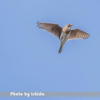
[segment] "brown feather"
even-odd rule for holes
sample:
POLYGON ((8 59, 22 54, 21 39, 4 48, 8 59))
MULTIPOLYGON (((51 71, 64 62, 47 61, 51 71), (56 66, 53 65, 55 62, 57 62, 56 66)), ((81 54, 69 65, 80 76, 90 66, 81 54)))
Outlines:
POLYGON ((48 32, 50 33, 59 39, 60 39, 60 36, 62 31, 62 27, 61 27, 57 24, 47 23, 37 22, 37 26, 42 29, 43 29, 48 32))
POLYGON ((75 39, 85 39, 89 37, 89 34, 85 32, 78 29, 72 29, 71 32, 70 36, 68 40, 75 39))
POLYGON ((62 51, 62 49, 63 45, 61 43, 58 53, 61 53, 62 51))

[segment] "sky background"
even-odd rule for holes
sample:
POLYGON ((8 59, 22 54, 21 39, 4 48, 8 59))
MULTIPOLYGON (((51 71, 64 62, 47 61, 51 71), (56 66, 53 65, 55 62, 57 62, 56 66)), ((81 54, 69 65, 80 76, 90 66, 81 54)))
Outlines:
MULTIPOLYGON (((29 92, 27 91, 38 92, 44 92, 48 91, 49 92, 71 92, 96 91, 100 92, 100 34, 100 0, 0 0, 0 91, 13 91, 15 92, 20 91, 20 92, 24 91, 29 92), (43 30, 38 28, 36 24, 37 21, 43 22, 56 23, 63 27, 67 24, 74 24, 73 28, 77 28, 82 30, 90 34, 89 39, 83 40, 83 39, 67 41, 63 48, 62 54, 58 54, 59 47, 60 45, 60 41, 49 33, 43 30)), ((22 100, 22 99, 27 100, 27 99, 31 100, 35 99, 36 100, 56 100, 54 99, 61 100, 90 100, 88 99, 95 100, 100 100, 99 96, 96 98, 90 97, 86 98, 86 97, 44 97, 34 97, 26 98, 22 97, 16 98, 10 97, 9 100, 22 100)), ((8 100, 5 96, 2 100, 8 100)))

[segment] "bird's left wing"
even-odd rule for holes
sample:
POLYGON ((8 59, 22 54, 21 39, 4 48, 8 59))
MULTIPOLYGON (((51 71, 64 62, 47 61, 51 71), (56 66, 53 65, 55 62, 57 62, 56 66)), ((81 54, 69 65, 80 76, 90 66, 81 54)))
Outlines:
POLYGON ((75 39, 85 39, 89 37, 90 35, 87 33, 78 29, 72 29, 71 32, 70 36, 68 40, 75 39))
POLYGON ((47 23, 43 23, 38 21, 37 24, 38 27, 45 30, 53 35, 59 39, 60 39, 60 36, 62 31, 62 27, 61 27, 57 24, 47 23))

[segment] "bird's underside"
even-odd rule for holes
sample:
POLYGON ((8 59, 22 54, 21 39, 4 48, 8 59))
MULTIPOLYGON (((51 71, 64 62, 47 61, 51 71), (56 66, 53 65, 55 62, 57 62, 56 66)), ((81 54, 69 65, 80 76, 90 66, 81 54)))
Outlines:
POLYGON ((61 27, 57 24, 47 23, 37 22, 37 26, 40 28, 45 30, 53 35, 58 38, 61 42, 60 49, 59 48, 59 53, 61 53, 62 49, 62 48, 64 44, 67 40, 76 39, 85 39, 89 37, 89 34, 85 32, 78 29, 73 29, 71 30, 72 25, 71 24, 67 24, 64 28, 61 27))

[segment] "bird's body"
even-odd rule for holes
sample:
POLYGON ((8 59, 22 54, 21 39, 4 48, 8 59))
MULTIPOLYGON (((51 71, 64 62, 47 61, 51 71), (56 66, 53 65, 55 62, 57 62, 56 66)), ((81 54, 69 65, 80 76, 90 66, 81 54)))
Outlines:
POLYGON ((46 23, 37 22, 37 26, 40 28, 45 30, 49 32, 60 40, 60 47, 58 52, 61 53, 62 52, 62 48, 65 43, 67 40, 76 39, 85 39, 89 37, 89 34, 85 32, 78 29, 73 29, 71 30, 72 25, 71 24, 67 24, 64 28, 60 27, 58 24, 46 23))
POLYGON ((61 44, 60 43, 59 53, 63 52, 62 51, 62 48, 63 46, 70 36, 71 31, 69 30, 65 31, 67 32, 63 32, 63 30, 60 36, 60 42, 61 44))
POLYGON ((60 41, 64 43, 66 42, 66 39, 67 41, 70 36, 70 32, 71 31, 67 32, 67 34, 63 32, 62 32, 60 37, 60 41))

